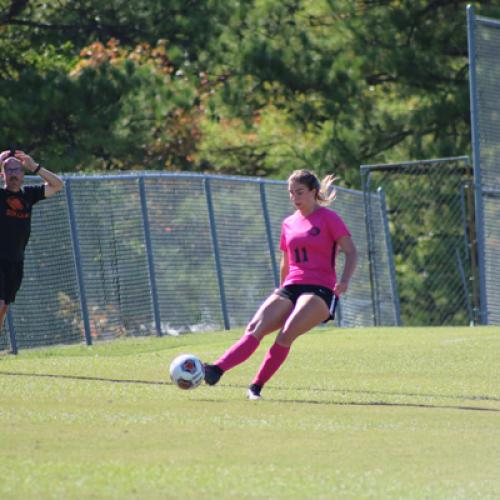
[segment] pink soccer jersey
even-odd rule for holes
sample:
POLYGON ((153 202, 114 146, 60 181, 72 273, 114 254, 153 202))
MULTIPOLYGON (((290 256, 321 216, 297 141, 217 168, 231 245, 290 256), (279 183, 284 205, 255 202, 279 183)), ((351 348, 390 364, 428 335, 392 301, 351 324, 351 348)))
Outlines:
POLYGON ((335 260, 337 249, 337 240, 344 236, 351 236, 347 227, 339 215, 332 210, 325 207, 321 207, 306 217, 297 211, 283 221, 280 242, 280 249, 288 254, 289 266, 289 272, 281 286, 296 284, 320 285, 333 289, 336 283, 335 260))

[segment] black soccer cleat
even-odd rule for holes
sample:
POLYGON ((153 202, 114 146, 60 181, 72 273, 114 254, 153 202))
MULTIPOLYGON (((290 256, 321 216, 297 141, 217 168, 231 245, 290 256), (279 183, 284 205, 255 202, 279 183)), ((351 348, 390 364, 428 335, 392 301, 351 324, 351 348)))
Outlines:
POLYGON ((204 366, 205 372, 204 379, 206 384, 210 385, 214 385, 218 383, 224 372, 221 368, 216 365, 208 364, 205 363, 204 366))
POLYGON ((255 384, 251 384, 248 389, 247 394, 247 398, 250 400, 258 400, 262 399, 261 393, 262 387, 261 385, 255 384))

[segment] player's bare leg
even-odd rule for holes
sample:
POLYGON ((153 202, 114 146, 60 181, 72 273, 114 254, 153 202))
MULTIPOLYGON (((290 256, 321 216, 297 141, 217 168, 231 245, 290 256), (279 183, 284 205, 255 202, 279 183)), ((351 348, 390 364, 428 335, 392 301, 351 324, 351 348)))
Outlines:
POLYGON ((265 336, 281 328, 285 323, 293 308, 293 304, 290 300, 274 293, 268 297, 260 307, 246 328, 245 334, 251 334, 260 342, 265 336))
POLYGON ((284 347, 290 347, 295 340, 300 336, 327 319, 330 313, 328 307, 323 299, 316 295, 310 294, 304 294, 299 297, 295 308, 286 321, 284 326, 278 336, 276 342, 284 347))
POLYGON ((240 364, 250 357, 256 350, 264 336, 282 327, 293 308, 293 305, 291 301, 274 293, 267 298, 258 310, 248 325, 243 336, 232 346, 212 365, 209 364, 205 365, 205 380, 207 384, 214 385, 217 383, 224 372, 240 364))
POLYGON ((252 400, 261 399, 260 393, 264 385, 276 372, 284 362, 289 354, 290 348, 295 339, 323 321, 329 316, 329 311, 327 306, 323 299, 315 295, 309 294, 303 294, 298 299, 294 310, 287 319, 274 344, 269 350, 254 379, 248 390, 248 398, 252 400))

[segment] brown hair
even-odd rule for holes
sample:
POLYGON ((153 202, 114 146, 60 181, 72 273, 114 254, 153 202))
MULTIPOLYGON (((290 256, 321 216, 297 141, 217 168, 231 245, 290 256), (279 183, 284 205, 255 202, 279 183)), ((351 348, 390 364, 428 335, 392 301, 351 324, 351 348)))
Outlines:
POLYGON ((333 175, 328 175, 320 182, 315 174, 308 170, 303 169, 301 170, 296 170, 288 177, 288 183, 295 181, 305 186, 310 190, 316 190, 315 199, 322 205, 327 205, 336 198, 336 191, 334 187, 334 183, 338 178, 333 175))

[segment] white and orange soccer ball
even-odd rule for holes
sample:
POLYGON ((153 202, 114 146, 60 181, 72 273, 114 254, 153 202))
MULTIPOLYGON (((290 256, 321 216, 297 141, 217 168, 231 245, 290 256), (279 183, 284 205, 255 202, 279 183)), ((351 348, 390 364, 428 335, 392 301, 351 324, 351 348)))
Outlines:
POLYGON ((204 379, 204 368, 203 364, 199 358, 192 354, 183 354, 178 356, 171 362, 170 369, 170 377, 173 383, 177 385, 180 388, 185 390, 197 388, 204 379))

